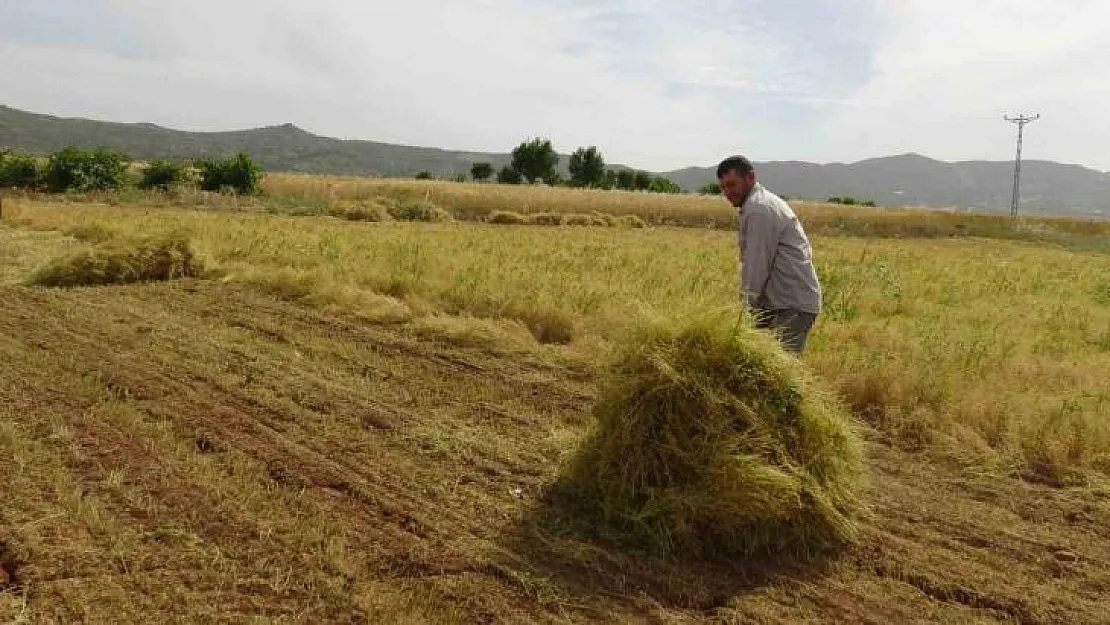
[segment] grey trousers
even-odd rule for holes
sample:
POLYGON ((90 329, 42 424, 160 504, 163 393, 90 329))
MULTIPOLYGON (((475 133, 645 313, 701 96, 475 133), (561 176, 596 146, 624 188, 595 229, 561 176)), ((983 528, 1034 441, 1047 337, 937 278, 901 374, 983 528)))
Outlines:
POLYGON ((770 330, 778 334, 780 340, 787 351, 799 357, 804 352, 809 334, 816 320, 817 315, 796 310, 786 309, 778 310, 755 310, 756 322, 757 327, 770 330))

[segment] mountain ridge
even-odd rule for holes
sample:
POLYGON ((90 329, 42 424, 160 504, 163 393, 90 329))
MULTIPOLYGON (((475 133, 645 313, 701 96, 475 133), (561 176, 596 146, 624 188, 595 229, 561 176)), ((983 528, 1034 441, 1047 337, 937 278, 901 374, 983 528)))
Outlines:
MULTIPOLYGON (((264 169, 315 174, 409 176, 424 170, 442 178, 467 173, 474 162, 489 162, 497 169, 510 163, 510 154, 396 144, 358 139, 343 139, 321 136, 290 123, 227 131, 182 131, 147 122, 111 122, 33 113, 0 104, 0 147, 44 155, 69 146, 123 150, 136 159, 221 157, 237 151, 249 151, 264 169)), ((774 191, 794 198, 817 199, 847 196, 872 200, 882 205, 910 205, 980 212, 1009 211, 1013 173, 1013 161, 942 161, 913 152, 849 162, 817 163, 795 160, 756 162, 759 179, 774 191)), ((1022 212, 1036 214, 1110 218, 1110 175, 1081 165, 1034 159, 1023 161, 1022 212)), ((692 166, 654 174, 668 177, 690 192, 715 179, 715 166, 692 166)), ((560 153, 560 168, 565 176, 568 156, 560 153)), ((614 170, 627 168, 613 163, 614 170)))

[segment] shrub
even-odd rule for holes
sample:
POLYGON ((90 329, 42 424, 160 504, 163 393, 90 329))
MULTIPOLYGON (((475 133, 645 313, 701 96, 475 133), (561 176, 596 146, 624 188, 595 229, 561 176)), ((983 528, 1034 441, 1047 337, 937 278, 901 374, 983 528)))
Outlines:
POLYGON ((706 184, 699 188, 698 193, 702 195, 719 195, 723 192, 719 182, 711 182, 706 184))
POLYGON ((122 186, 128 160, 126 156, 120 153, 106 150, 87 151, 74 148, 67 148, 52 155, 47 163, 44 178, 47 189, 53 192, 108 190, 118 189, 122 186))
POLYGON ((138 187, 147 190, 155 189, 166 191, 175 186, 183 184, 188 180, 187 170, 183 164, 162 160, 155 160, 146 166, 142 171, 138 187))
POLYGON ((0 187, 31 189, 39 185, 42 174, 37 160, 33 157, 28 155, 0 154, 0 187))
POLYGON ((400 201, 388 209, 391 216, 397 220, 406 221, 435 222, 446 222, 453 221, 453 216, 447 211, 426 200, 418 201, 400 201))
POLYGON ((516 225, 524 224, 526 221, 524 216, 518 213, 509 211, 493 211, 487 219, 487 222, 491 224, 516 225))
POLYGON ((253 161, 248 153, 239 153, 225 160, 209 159, 203 160, 198 163, 201 178, 200 183, 201 189, 206 191, 223 192, 230 189, 239 194, 246 195, 252 195, 258 192, 262 177, 262 171, 253 161))
POLYGON ((416 180, 430 180, 434 178, 431 173, 427 171, 421 171, 416 174, 415 177, 416 180))
POLYGON ((681 186, 674 182, 664 177, 653 177, 650 184, 649 190, 656 193, 675 194, 681 194, 682 190, 681 186))
POLYGON ((173 236, 168 238, 147 240, 130 247, 121 247, 85 252, 53 261, 36 272, 28 282, 33 285, 52 287, 69 287, 159 281, 199 276, 204 268, 193 252, 188 240, 182 237, 173 236))
POLYGON ((483 163, 474 163, 471 168, 471 174, 475 181, 484 182, 493 176, 493 166, 489 163, 481 162, 483 163))
POLYGON ((523 180, 523 176, 521 173, 509 166, 504 166, 497 175, 497 183, 519 185, 523 180))
POLYGON ((636 173, 632 170, 622 169, 616 173, 616 188, 623 190, 634 190, 636 185, 636 173))
POLYGON ((642 321, 625 337, 606 373, 593 412, 597 421, 554 487, 579 514, 597 514, 601 523, 665 555, 753 557, 784 551, 803 556, 851 540, 857 533, 858 479, 861 469, 861 444, 844 407, 806 372, 802 363, 785 354, 773 338, 727 312, 642 321))

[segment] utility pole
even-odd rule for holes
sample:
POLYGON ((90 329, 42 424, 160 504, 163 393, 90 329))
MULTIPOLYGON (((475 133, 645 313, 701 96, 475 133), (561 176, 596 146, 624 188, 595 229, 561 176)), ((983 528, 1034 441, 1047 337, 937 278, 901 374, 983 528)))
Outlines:
POLYGON ((1015 163, 1013 192, 1011 206, 1011 217, 1016 218, 1018 214, 1019 203, 1020 199, 1020 185, 1021 163, 1023 139, 1024 127, 1028 124, 1040 119, 1040 114, 1036 114, 1032 116, 1028 116, 1021 114, 1016 117, 1012 117, 1008 115, 1004 116, 1004 120, 1015 123, 1018 127, 1017 151, 1015 163))

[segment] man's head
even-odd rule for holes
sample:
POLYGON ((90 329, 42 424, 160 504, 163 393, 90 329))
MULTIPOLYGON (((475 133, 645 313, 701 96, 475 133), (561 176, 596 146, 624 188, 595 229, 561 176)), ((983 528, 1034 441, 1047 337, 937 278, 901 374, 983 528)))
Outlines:
POLYGON ((745 156, 732 156, 722 161, 717 168, 717 177, 723 194, 733 206, 739 206, 748 195, 756 183, 756 176, 752 163, 745 156))

